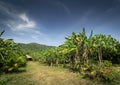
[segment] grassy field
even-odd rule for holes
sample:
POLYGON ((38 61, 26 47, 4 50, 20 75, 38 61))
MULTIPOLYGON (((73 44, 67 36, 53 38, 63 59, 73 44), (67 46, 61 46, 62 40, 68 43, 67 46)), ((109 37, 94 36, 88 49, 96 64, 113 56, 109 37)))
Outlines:
POLYGON ((18 73, 6 74, 2 74, 0 77, 0 85, 99 85, 97 84, 92 82, 88 80, 87 82, 86 80, 81 78, 79 75, 79 74, 71 72, 69 70, 59 67, 54 67, 46 66, 37 62, 28 62, 28 64, 25 72, 18 73))
MULTIPOLYGON (((100 83, 98 84, 98 82, 95 81, 91 81, 88 79, 89 80, 83 79, 82 78, 79 73, 70 72, 69 70, 61 67, 53 67, 47 66, 43 64, 41 64, 38 62, 30 62, 32 61, 28 62, 28 64, 25 72, 16 73, 8 74, 2 74, 0 77, 0 85, 97 85, 101 85, 103 84, 99 82, 100 83)), ((106 83, 105 85, 107 85, 106 83)))

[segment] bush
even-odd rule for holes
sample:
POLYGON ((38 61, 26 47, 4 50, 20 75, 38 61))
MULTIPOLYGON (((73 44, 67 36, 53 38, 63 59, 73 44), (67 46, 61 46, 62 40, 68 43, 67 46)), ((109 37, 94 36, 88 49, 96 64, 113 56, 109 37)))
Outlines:
POLYGON ((13 39, 9 39, 5 40, 1 38, 1 36, 3 33, 4 32, 0 33, 0 73, 4 72, 8 73, 6 72, 11 72, 18 71, 18 68, 21 67, 25 66, 26 65, 26 61, 25 57, 21 56, 23 55, 19 49, 17 44, 15 43, 14 43, 13 39), (21 57, 18 57, 19 56, 21 57))
POLYGON ((112 62, 107 60, 105 60, 103 64, 104 64, 105 67, 111 67, 112 66, 112 62))
POLYGON ((19 57, 17 58, 18 57, 13 57, 9 59, 3 60, 2 64, 4 65, 1 67, 1 69, 2 71, 0 72, 4 72, 8 73, 9 72, 14 72, 18 71, 18 68, 26 66, 26 60, 24 56, 19 57))
POLYGON ((106 69, 101 76, 102 76, 103 80, 106 82, 114 81, 112 80, 114 79, 116 75, 116 71, 112 69, 108 68, 110 69, 106 69))
MULTIPOLYGON (((118 79, 118 74, 117 76, 118 72, 113 68, 108 66, 111 66, 111 63, 109 61, 105 61, 104 64, 104 66, 103 67, 99 67, 99 66, 93 64, 88 66, 87 70, 84 71, 84 77, 92 79, 99 80, 105 82, 111 82, 116 80, 117 77, 118 79)), ((119 78, 120 80, 120 75, 119 78)))
POLYGON ((16 61, 19 67, 22 67, 26 66, 26 62, 27 62, 25 57, 24 56, 20 56, 16 61))
POLYGON ((89 65, 87 71, 91 72, 92 71, 98 70, 100 68, 96 65, 94 64, 90 64, 92 65, 89 65))

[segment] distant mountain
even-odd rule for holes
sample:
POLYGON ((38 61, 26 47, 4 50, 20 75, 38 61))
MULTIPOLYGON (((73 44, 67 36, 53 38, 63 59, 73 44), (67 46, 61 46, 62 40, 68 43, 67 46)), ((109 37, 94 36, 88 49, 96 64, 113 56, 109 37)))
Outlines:
POLYGON ((49 46, 36 43, 31 43, 27 44, 23 43, 18 43, 18 47, 26 54, 31 54, 32 51, 33 53, 36 52, 40 52, 47 49, 51 48, 55 48, 55 46, 49 46))

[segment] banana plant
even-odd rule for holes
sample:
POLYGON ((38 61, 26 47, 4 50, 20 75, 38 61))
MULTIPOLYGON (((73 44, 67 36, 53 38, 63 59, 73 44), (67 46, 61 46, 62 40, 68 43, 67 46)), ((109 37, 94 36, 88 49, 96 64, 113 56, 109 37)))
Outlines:
POLYGON ((103 60, 107 59, 105 60, 111 60, 111 59, 114 55, 115 54, 117 53, 117 49, 116 46, 118 42, 113 38, 109 35, 108 36, 101 34, 97 34, 99 35, 96 35, 92 37, 93 43, 93 50, 94 54, 97 54, 93 56, 96 57, 94 56, 98 56, 98 58, 101 65, 103 61, 103 60))
POLYGON ((23 55, 19 53, 21 52, 18 50, 16 43, 12 40, 14 39, 8 39, 6 40, 1 38, 1 37, 4 32, 3 30, 0 34, 0 71, 6 72, 13 71, 19 70, 18 69, 18 67, 20 67, 26 64, 25 57, 19 57, 23 55))

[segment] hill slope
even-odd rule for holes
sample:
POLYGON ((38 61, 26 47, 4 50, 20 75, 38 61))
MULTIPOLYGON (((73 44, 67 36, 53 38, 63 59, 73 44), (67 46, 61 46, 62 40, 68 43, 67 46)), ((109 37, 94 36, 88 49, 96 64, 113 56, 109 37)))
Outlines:
POLYGON ((52 46, 49 46, 36 43, 32 43, 26 44, 22 43, 18 43, 18 46, 20 50, 21 50, 24 55, 28 54, 32 56, 33 58, 38 59, 40 58, 37 58, 41 56, 43 51, 47 49, 54 48, 56 47, 52 46))
POLYGON ((18 43, 18 45, 20 48, 21 49, 27 51, 27 50, 37 52, 35 51, 40 51, 45 50, 50 48, 54 48, 54 46, 49 46, 36 43, 32 43, 26 44, 22 43, 18 43))

